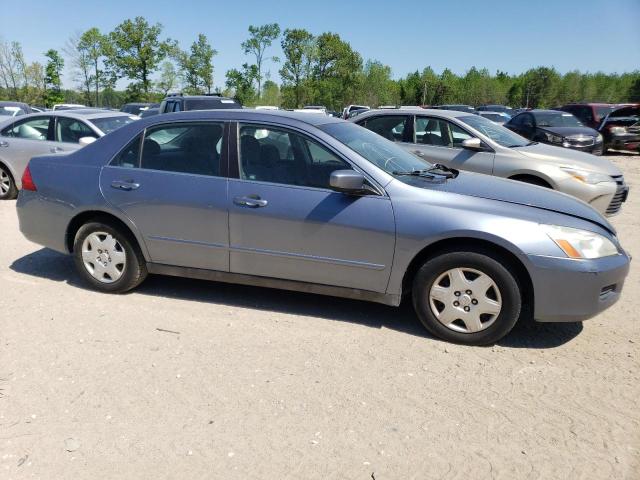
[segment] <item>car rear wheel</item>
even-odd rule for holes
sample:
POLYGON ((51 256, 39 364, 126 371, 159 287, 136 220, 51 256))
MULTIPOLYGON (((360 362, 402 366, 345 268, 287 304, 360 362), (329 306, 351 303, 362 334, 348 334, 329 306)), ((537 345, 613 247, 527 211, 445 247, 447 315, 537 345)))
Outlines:
POLYGON ((446 252, 427 261, 416 274, 413 285, 413 304, 419 318, 427 330, 436 336, 448 341, 470 345, 483 345, 493 343, 505 336, 513 328, 519 317, 522 305, 522 297, 516 278, 503 263, 487 254, 469 251, 446 252))
POLYGON ((18 191, 13 178, 10 172, 4 165, 0 165, 0 200, 5 200, 16 199, 18 191))
POLYGON ((126 292, 138 286, 147 276, 146 264, 143 256, 134 239, 117 228, 105 223, 97 222, 84 224, 77 232, 74 243, 74 258, 77 270, 83 279, 95 289, 105 292, 116 293, 126 292))

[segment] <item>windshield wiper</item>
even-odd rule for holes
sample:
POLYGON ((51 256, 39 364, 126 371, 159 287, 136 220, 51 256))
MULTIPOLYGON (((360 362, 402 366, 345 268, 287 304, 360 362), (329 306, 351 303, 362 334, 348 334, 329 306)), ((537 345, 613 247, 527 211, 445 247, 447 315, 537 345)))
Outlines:
POLYGON ((459 171, 448 167, 442 164, 434 164, 431 168, 427 169, 419 169, 408 171, 393 171, 392 175, 405 176, 432 177, 432 178, 437 176, 441 177, 450 178, 454 178, 458 175, 459 171))

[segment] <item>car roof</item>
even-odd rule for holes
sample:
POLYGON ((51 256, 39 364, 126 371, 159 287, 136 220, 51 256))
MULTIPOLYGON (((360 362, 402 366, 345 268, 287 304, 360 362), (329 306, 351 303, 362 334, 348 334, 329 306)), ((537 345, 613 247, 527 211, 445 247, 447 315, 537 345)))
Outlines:
POLYGON ((560 110, 550 109, 531 109, 533 110, 529 110, 526 112, 520 112, 523 113, 534 113, 532 114, 541 113, 559 114, 566 115, 571 115, 566 112, 560 110))
POLYGON ((98 109, 85 108, 85 109, 68 110, 54 111, 38 112, 18 117, 13 117, 14 120, 22 120, 33 117, 50 116, 72 118, 82 120, 89 120, 101 118, 107 118, 117 116, 126 116, 130 118, 131 114, 123 112, 98 109))
POLYGON ((344 122, 345 121, 328 115, 320 115, 317 113, 306 113, 281 110, 230 109, 217 109, 213 110, 195 110, 162 114, 154 116, 146 117, 141 120, 150 124, 163 123, 173 120, 179 121, 190 120, 204 120, 211 119, 249 121, 264 121, 293 120, 316 126, 332 123, 344 122))
POLYGON ((380 114, 385 115, 399 115, 416 114, 436 116, 444 118, 450 118, 467 117, 473 113, 454 110, 434 109, 399 108, 397 109, 379 109, 369 110, 355 117, 353 117, 359 120, 380 114))
POLYGON ((0 101, 0 105, 3 106, 17 106, 17 107, 27 106, 29 105, 23 102, 11 101, 0 101))

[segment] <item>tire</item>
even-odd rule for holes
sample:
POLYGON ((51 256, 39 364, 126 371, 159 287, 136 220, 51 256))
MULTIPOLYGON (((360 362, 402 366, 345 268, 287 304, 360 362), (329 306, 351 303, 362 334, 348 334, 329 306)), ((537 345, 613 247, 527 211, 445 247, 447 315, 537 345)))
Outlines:
POLYGON ((425 262, 414 278, 412 293, 413 304, 417 315, 424 326, 431 334, 450 342, 468 345, 483 345, 495 343, 509 333, 516 323, 520 315, 522 307, 522 294, 516 279, 507 266, 488 252, 468 251, 455 251, 443 253, 425 262), (467 282, 462 286, 459 270, 467 282))
POLYGON ((79 229, 74 240, 73 255, 77 271, 84 281, 96 290, 109 293, 123 293, 135 288, 146 278, 147 274, 146 262, 135 240, 128 234, 109 224, 96 221, 85 224, 79 229))
POLYGON ((11 173, 6 166, 0 164, 0 200, 11 200, 17 198, 18 191, 13 177, 11 173))

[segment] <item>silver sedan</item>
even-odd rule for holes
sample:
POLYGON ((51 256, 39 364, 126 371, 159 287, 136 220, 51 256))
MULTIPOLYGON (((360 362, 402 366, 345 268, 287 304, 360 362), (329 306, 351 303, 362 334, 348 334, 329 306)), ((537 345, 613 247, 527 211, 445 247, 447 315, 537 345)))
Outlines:
POLYGON ((67 153, 73 151, 110 132, 139 118, 129 114, 96 109, 78 109, 55 112, 39 113, 15 117, 0 123, 0 200, 15 198, 21 186, 21 177, 30 159, 34 156, 53 153, 67 153))
POLYGON ((423 109, 418 111, 398 109, 394 110, 376 110, 363 113, 351 121, 377 133, 430 162, 443 164, 449 167, 502 177, 550 188, 576 197, 588 203, 602 214, 611 215, 618 213, 629 192, 622 173, 613 163, 606 159, 585 153, 530 141, 511 131, 481 116, 457 111, 423 109))

